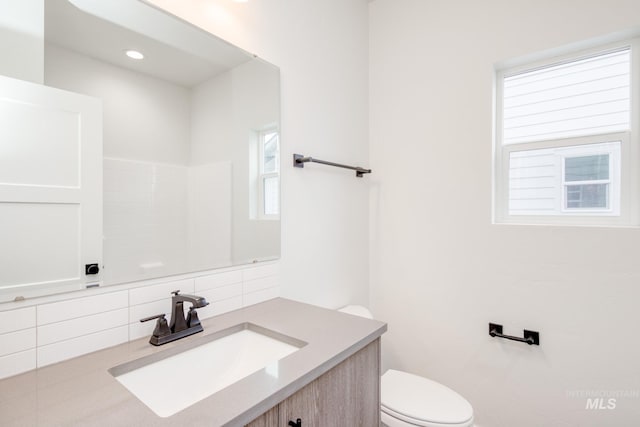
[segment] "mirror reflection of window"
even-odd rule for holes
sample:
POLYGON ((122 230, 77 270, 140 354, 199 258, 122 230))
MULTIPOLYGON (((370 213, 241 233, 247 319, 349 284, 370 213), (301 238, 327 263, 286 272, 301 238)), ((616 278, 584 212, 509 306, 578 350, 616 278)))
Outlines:
POLYGON ((280 175, 279 177, 280 165, 279 134, 276 129, 273 128, 259 132, 259 162, 260 166, 259 189, 259 197, 260 215, 261 219, 279 219, 280 193, 280 175))

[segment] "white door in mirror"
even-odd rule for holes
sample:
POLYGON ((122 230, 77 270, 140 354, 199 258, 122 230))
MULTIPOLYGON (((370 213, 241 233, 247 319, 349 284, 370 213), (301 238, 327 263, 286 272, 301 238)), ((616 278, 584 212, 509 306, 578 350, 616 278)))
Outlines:
POLYGON ((0 224, 2 271, 0 278, 0 301, 30 296, 30 289, 46 287, 64 290, 80 289, 88 282, 100 282, 100 274, 86 275, 85 264, 102 264, 102 102, 94 98, 23 81, 0 76, 0 224))

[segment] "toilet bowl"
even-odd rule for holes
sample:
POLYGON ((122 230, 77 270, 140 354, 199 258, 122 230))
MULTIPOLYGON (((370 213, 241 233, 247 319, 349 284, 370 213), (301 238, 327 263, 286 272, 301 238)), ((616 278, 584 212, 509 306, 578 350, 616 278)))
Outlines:
MULTIPOLYGON (((473 427, 473 410, 468 401, 451 389, 427 378, 401 371, 390 369, 381 376, 381 420, 384 425, 390 427, 410 427, 414 426, 429 427, 473 427)), ((341 312, 367 318, 373 319, 371 312, 365 307, 351 305, 338 310, 341 312)))

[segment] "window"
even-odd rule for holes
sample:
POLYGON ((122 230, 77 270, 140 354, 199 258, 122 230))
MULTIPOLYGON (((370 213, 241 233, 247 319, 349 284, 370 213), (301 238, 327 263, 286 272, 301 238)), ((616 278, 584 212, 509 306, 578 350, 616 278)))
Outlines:
POLYGON ((258 190, 258 195, 259 217, 263 219, 278 219, 280 211, 280 163, 279 140, 279 134, 275 128, 259 132, 258 139, 259 163, 258 190))
POLYGON ((632 42, 613 48, 498 72, 497 85, 495 184, 495 222, 515 223, 622 225, 636 223, 634 192, 638 188, 631 178, 637 162, 631 156, 637 137, 631 133, 634 78, 632 51, 632 42))
POLYGON ((619 175, 620 153, 620 141, 561 147, 513 151, 509 152, 508 193, 508 214, 512 216, 535 215, 564 215, 568 214, 579 215, 589 214, 604 215, 619 215, 620 183, 619 175))

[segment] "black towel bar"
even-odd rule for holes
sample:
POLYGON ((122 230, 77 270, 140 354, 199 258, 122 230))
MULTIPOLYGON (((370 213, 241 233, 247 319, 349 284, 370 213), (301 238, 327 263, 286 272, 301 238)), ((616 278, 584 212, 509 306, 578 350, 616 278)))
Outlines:
POLYGON ((337 167, 348 169, 356 171, 356 177, 361 177, 365 174, 371 173, 373 171, 371 169, 367 169, 360 167, 345 165, 337 163, 321 160, 310 157, 306 157, 302 155, 298 154, 293 154, 293 166, 299 168, 303 168, 305 162, 312 162, 337 167))
POLYGON ((504 338, 506 339, 525 343, 529 345, 540 345, 539 332, 527 330, 523 330, 523 338, 503 334, 503 326, 498 324, 489 323, 489 336, 494 337, 504 338))

